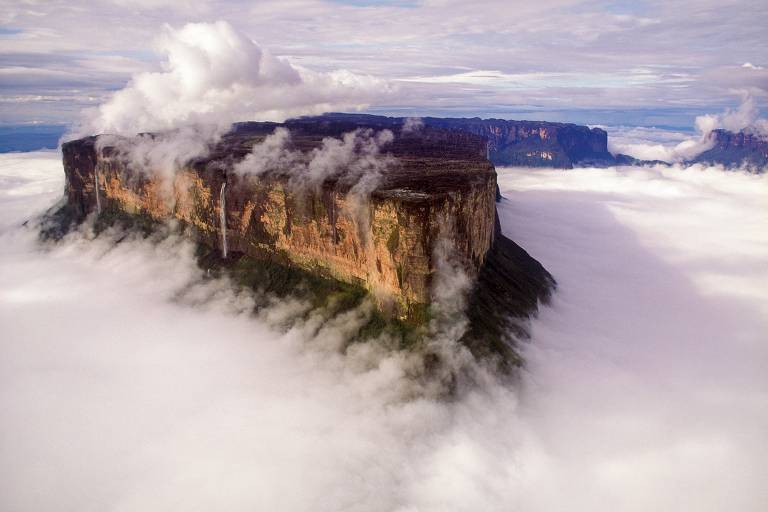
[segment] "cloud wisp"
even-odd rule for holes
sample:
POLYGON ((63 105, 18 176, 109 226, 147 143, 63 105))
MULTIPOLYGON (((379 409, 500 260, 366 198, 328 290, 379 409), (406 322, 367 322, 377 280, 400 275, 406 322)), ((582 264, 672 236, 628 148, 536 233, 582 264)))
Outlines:
POLYGON ((370 129, 358 129, 345 133, 339 138, 325 137, 320 146, 308 152, 293 149, 290 130, 280 127, 261 142, 254 145, 250 153, 233 167, 233 172, 241 176, 258 176, 268 172, 288 176, 292 185, 296 188, 317 191, 324 181, 332 177, 346 182, 353 187, 353 192, 370 193, 383 173, 396 164, 396 159, 383 151, 394 139, 394 133, 389 130, 374 131, 370 129))
POLYGON ((737 132, 744 131, 755 134, 768 138, 768 119, 761 118, 759 110, 754 97, 748 93, 744 93, 739 107, 735 109, 726 109, 723 113, 715 115, 704 115, 696 118, 696 127, 701 133, 706 134, 710 133, 713 129, 722 129, 733 132, 737 132))

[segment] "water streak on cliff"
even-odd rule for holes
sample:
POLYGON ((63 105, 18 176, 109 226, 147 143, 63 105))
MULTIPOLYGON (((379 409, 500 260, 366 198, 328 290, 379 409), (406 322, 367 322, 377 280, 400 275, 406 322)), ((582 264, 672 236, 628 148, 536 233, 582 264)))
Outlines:
POLYGON ((221 186, 219 202, 220 204, 220 221, 221 241, 222 245, 221 249, 222 257, 226 260, 228 251, 227 238, 226 206, 226 181, 224 181, 221 186))
POLYGON ((96 204, 96 211, 99 215, 101 212, 101 204, 99 188, 99 174, 97 168, 94 172, 94 188, 96 204))

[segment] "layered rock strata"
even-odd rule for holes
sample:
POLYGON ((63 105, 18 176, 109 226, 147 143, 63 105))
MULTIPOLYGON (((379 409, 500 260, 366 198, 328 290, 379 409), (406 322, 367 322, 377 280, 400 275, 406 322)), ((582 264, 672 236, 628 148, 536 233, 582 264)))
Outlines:
POLYGON ((520 248, 502 236, 496 214, 496 171, 486 158, 487 140, 463 131, 426 126, 416 131, 390 125, 394 135, 374 157, 384 162, 366 189, 360 190, 360 175, 352 179, 343 171, 331 173, 309 187, 289 169, 268 167, 254 174, 242 169, 245 157, 279 127, 290 132, 288 151, 308 159, 328 140, 358 129, 376 135, 383 124, 325 118, 274 123, 239 123, 203 157, 190 160, 170 175, 141 168, 124 153, 131 139, 88 137, 63 144, 67 206, 77 221, 91 214, 115 212, 162 221, 173 219, 190 228, 199 241, 234 259, 242 255, 274 262, 363 287, 376 298, 382 312, 407 321, 425 321, 434 296, 433 284, 443 258, 466 273, 474 284, 469 299, 471 324, 465 339, 482 353, 491 344, 507 345, 511 336, 523 334, 505 319, 530 316, 548 296, 555 282, 542 266, 520 248))
MULTIPOLYGON (((607 149, 607 132, 602 129, 567 123, 471 118, 446 118, 424 117, 417 120, 415 128, 422 126, 466 132, 482 137, 487 143, 487 157, 493 164, 501 166, 549 167, 570 169, 577 166, 596 165, 614 165, 617 159, 607 149)), ((358 114, 333 113, 290 121, 294 123, 339 122, 374 124, 378 126, 390 128, 407 125, 407 119, 358 114)))

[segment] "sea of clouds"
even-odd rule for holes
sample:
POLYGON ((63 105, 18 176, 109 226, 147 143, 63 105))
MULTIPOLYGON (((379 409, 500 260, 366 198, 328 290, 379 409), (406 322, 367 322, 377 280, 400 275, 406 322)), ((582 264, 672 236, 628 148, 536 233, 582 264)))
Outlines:
MULTIPOLYGON (((306 314, 306 305, 288 298, 252 314, 256 296, 237 290, 225 279, 208 279, 196 265, 191 243, 172 234, 146 240, 108 232, 95 239, 87 225, 58 244, 40 244, 33 220, 62 197, 63 173, 59 152, 0 154, 0 510, 96 510, 475 511, 479 510, 756 511, 768 508, 763 475, 768 473, 768 381, 764 369, 768 354, 768 176, 701 167, 579 169, 574 171, 502 169, 500 216, 504 232, 532 253, 559 281, 558 291, 531 326, 531 338, 522 349, 527 363, 517 386, 499 379, 453 343, 463 325, 457 310, 466 278, 443 260, 440 295, 444 315, 458 319, 432 334, 441 354, 473 376, 450 400, 419 369, 422 359, 371 342, 340 351, 351 331, 366 320, 364 307, 331 320, 306 314)), ((86 114, 72 136, 104 132, 132 137, 124 153, 135 166, 171 175, 189 158, 205 155, 234 120, 271 119, 360 107, 388 95, 388 83, 343 71, 315 72, 274 56, 225 22, 166 27, 155 45, 164 58, 160 71, 136 73, 126 87, 86 114), (171 130, 156 137, 134 135, 147 130, 171 130)), ((696 136, 624 129, 613 148, 640 158, 679 160, 702 147, 711 128, 758 124, 746 96, 742 108, 703 120, 696 136)), ((328 143, 315 154, 320 170, 352 167, 376 178, 386 141, 359 133, 328 143)), ((245 159, 238 172, 256 175, 276 161, 295 160, 278 132, 245 159)))
POLYGON ((249 313, 254 298, 236 291, 224 280, 203 280, 189 243, 173 236, 157 240, 94 238, 86 229, 53 246, 40 245, 34 227, 22 225, 60 199, 64 178, 58 152, 0 155, 0 500, 3 510, 169 510, 416 511, 475 510, 758 511, 768 507, 764 476, 768 470, 768 380, 764 368, 768 355, 768 176, 701 167, 580 169, 576 171, 501 169, 499 180, 505 199, 499 206, 503 230, 551 270, 560 285, 551 305, 542 309, 523 352, 528 363, 518 387, 486 375, 452 400, 440 399, 412 380, 408 355, 370 347, 342 356, 337 345, 348 322, 286 328, 281 319, 302 307, 286 300, 256 317, 249 313))

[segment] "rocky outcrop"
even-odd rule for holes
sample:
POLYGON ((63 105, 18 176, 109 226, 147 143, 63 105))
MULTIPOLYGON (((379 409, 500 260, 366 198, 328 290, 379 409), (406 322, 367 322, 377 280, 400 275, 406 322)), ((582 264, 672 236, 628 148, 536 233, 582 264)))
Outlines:
POLYGON ((362 287, 375 297, 383 313, 416 323, 429 317, 435 277, 445 257, 466 272, 475 283, 490 283, 492 287, 473 286, 472 302, 477 319, 466 338, 480 348, 492 335, 496 343, 505 343, 506 333, 499 332, 507 317, 526 317, 550 294, 554 281, 538 262, 501 235, 495 211, 496 175, 493 165, 486 158, 486 140, 474 134, 428 125, 414 132, 383 117, 371 122, 323 117, 295 120, 279 125, 272 123, 239 123, 204 156, 185 163, 170 176, 140 167, 124 153, 131 139, 89 137, 66 143, 63 148, 67 204, 77 221, 93 213, 103 216, 115 212, 161 221, 174 219, 191 230, 199 241, 231 258, 247 257, 273 262, 362 287), (361 191, 359 176, 352 180, 342 171, 329 174, 309 187, 289 169, 274 167, 255 173, 238 171, 238 163, 280 126, 291 132, 288 150, 306 160, 331 138, 361 129, 374 133, 388 127, 395 134, 374 157, 386 162, 369 188, 361 191))
POLYGON ((613 163, 613 156, 607 151, 607 133, 601 129, 572 124, 537 121, 521 121, 494 119, 452 119, 424 118, 425 125, 464 130, 484 137, 488 142, 488 157, 495 165, 510 166, 572 168, 578 165, 607 165, 613 163))
POLYGON ((718 164, 727 167, 735 167, 746 166, 763 172, 768 165, 768 139, 756 133, 745 131, 735 133, 720 129, 715 129, 709 135, 713 143, 713 147, 692 159, 689 163, 697 163, 718 164))
MULTIPOLYGON (((419 119, 417 126, 423 126, 467 132, 482 137, 487 143, 487 158, 494 164, 500 166, 550 167, 571 169, 576 166, 597 165, 611 165, 615 163, 615 157, 607 150, 607 132, 601 129, 572 124, 537 121, 522 121, 495 119, 467 118, 444 118, 424 117, 419 119)), ((303 118, 303 122, 329 122, 374 123, 382 127, 397 127, 406 123, 406 118, 392 118, 359 114, 348 114, 334 113, 316 117, 303 118)))

